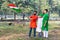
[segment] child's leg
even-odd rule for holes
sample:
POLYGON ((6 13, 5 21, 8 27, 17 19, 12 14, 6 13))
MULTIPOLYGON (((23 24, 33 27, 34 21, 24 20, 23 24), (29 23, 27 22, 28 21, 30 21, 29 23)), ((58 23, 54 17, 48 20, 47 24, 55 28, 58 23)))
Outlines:
POLYGON ((31 36, 32 28, 30 28, 29 35, 30 38, 31 36))
POLYGON ((42 35, 41 31, 40 33, 39 31, 38 36, 41 37, 42 35))
POLYGON ((46 34, 44 30, 43 33, 43 37, 46 37, 46 34))
POLYGON ((48 31, 43 31, 43 37, 49 38, 48 37, 48 31))
POLYGON ((36 28, 34 28, 34 37, 36 37, 36 28))
POLYGON ((48 31, 46 31, 46 38, 48 38, 48 31))

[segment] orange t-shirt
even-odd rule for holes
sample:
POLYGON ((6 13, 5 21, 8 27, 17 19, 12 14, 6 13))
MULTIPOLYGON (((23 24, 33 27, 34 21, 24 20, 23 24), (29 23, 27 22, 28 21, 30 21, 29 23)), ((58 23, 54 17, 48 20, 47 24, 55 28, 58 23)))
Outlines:
POLYGON ((38 16, 34 15, 30 16, 30 28, 36 28, 37 26, 37 22, 38 16))

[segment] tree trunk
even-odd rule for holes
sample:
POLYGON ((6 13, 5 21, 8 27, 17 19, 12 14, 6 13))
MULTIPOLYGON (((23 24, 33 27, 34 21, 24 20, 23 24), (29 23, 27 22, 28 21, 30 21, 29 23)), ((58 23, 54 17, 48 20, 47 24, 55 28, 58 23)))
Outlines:
POLYGON ((14 13, 14 20, 16 20, 16 13, 14 13))
POLYGON ((41 6, 41 0, 39 0, 38 9, 38 15, 41 11, 41 8, 40 10, 41 6))
POLYGON ((59 11, 59 18, 60 16, 60 9, 59 11))
POLYGON ((5 15, 5 21, 6 19, 6 13, 5 15))

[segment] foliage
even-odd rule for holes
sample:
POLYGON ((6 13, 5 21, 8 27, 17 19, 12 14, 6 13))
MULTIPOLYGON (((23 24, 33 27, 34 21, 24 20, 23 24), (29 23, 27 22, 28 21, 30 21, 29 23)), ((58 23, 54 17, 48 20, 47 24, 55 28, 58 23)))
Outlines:
MULTIPOLYGON (((30 10, 37 10, 39 12, 41 10, 45 9, 49 9, 51 13, 56 12, 60 15, 60 1, 58 0, 8 0, 10 1, 6 0, 2 0, 2 4, 1 9, 6 9, 10 11, 8 8, 7 4, 10 3, 14 3, 15 1, 16 6, 18 6, 22 11, 23 12, 28 13, 32 11, 30 10)), ((13 9, 12 11, 14 11, 13 9)))

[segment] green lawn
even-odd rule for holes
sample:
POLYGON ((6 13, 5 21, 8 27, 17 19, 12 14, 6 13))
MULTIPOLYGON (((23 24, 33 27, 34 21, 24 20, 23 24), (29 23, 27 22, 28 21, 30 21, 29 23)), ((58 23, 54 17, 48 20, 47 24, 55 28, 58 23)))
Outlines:
POLYGON ((22 33, 26 33, 27 31, 27 30, 24 26, 23 28, 21 24, 14 25, 14 23, 11 25, 10 25, 6 22, 2 23, 0 23, 0 36, 5 35, 13 34, 16 33, 17 34, 22 33))
MULTIPOLYGON (((20 33, 24 34, 24 35, 25 36, 21 36, 23 35, 19 36, 8 39, 11 40, 42 40, 42 38, 33 38, 33 37, 28 39, 28 36, 29 26, 28 22, 27 24, 26 22, 24 27, 21 22, 19 25, 17 22, 15 26, 14 23, 12 25, 8 25, 8 23, 6 22, 1 22, 0 25, 0 37, 5 36, 11 35, 14 34, 20 34, 20 33), (26 36, 25 34, 27 34, 26 36)), ((57 22, 58 23, 49 21, 49 31, 55 29, 53 28, 59 27, 60 21, 59 23, 57 22)), ((45 40, 45 39, 44 38, 44 40, 45 40)))

